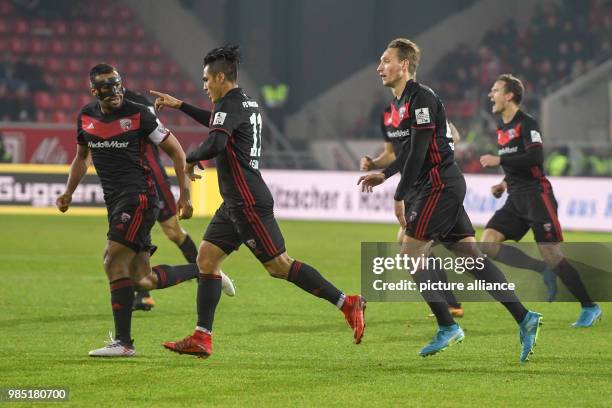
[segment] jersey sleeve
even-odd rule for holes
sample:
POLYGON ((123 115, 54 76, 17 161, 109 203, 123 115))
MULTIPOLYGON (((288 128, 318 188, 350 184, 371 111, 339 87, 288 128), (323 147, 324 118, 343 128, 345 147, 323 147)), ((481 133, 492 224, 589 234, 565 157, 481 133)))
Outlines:
POLYGON ((87 143, 85 139, 84 132, 82 127, 82 123, 81 114, 80 112, 77 119, 77 144, 82 145, 86 145, 87 143))
POLYGON ((534 147, 542 147, 542 138, 540 130, 537 122, 530 118, 523 121, 521 128, 521 137, 523 141, 525 149, 528 149, 534 147))
POLYGON ((382 136, 384 140, 384 142, 391 142, 391 139, 389 138, 386 130, 384 113, 383 113, 380 118, 380 128, 382 136))
POLYGON ((421 89, 415 96, 413 101, 410 106, 411 112, 411 128, 416 129, 434 129, 438 112, 438 104, 435 96, 431 93, 421 89))
POLYGON ((229 100, 225 100, 215 104, 210 127, 210 132, 217 130, 226 133, 229 137, 239 127, 241 120, 239 112, 240 112, 240 108, 234 105, 239 102, 229 100))
POLYGON ((157 117, 152 108, 146 108, 141 111, 141 128, 144 134, 150 141, 156 145, 158 145, 164 141, 170 134, 170 131, 164 127, 160 120, 157 117))

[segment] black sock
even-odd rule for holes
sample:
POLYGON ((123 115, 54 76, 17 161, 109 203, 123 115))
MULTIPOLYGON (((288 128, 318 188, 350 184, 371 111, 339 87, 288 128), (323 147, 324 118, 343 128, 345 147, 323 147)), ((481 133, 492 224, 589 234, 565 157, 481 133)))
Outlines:
POLYGON ((132 307, 134 299, 134 285, 130 278, 121 278, 110 282, 111 299, 115 328, 115 339, 116 339, 128 344, 132 344, 131 333, 131 325, 132 307))
MULTIPOLYGON (((441 292, 448 305, 454 308, 461 308, 461 303, 457 299, 453 291, 449 290, 441 290, 441 292)), ((448 284, 448 280, 446 270, 442 268, 438 268, 434 261, 434 267, 430 269, 436 277, 437 275, 438 281, 448 284)))
POLYGON ((189 264, 173 266, 169 265, 158 265, 153 267, 152 270, 157 276, 157 289, 161 289, 176 285, 180 283, 197 277, 199 273, 198 267, 194 262, 189 264))
POLYGON ((136 291, 135 294, 136 298, 140 298, 140 299, 148 297, 150 297, 150 291, 136 291))
POLYGON ((542 274, 547 266, 545 262, 529 256, 519 249, 513 246, 501 244, 500 249, 497 255, 494 259, 507 265, 518 268, 532 270, 542 274))
MULTIPOLYGON (((513 290, 497 291, 492 290, 488 292, 492 297, 500 302, 512 315, 517 322, 517 323, 521 323, 524 319, 528 311, 519 300, 513 290)), ((484 268, 481 270, 474 268, 469 271, 478 279, 493 283, 507 283, 507 280, 499 268, 488 259, 484 259, 484 268)))
MULTIPOLYGON (((420 292, 435 316, 439 326, 449 326, 455 324, 454 320, 448 309, 448 304, 439 290, 424 290, 420 292)), ((429 281, 438 283, 439 279, 433 270, 423 269, 413 274, 412 277, 415 283, 420 287, 421 283, 425 284, 429 281)))
POLYGON ((580 302, 582 307, 592 307, 594 305, 576 269, 564 258, 554 269, 554 271, 568 289, 580 302))
POLYGON ((317 270, 310 266, 299 261, 295 260, 291 265, 287 280, 293 283, 300 288, 307 292, 324 299, 325 299, 336 306, 342 294, 337 288, 323 277, 317 270))
POLYGON ((198 317, 197 326, 201 327, 211 332, 213 323, 215 310, 221 295, 221 275, 204 274, 200 274, 197 295, 197 311, 198 317))
POLYGON ((182 244, 178 245, 179 248, 183 254, 188 263, 196 263, 197 258, 198 250, 195 244, 189 235, 187 234, 182 244))

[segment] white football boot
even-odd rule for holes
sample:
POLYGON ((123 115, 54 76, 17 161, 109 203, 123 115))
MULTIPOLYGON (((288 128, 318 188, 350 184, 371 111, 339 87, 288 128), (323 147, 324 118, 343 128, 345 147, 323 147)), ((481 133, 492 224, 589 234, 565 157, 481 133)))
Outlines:
POLYGON ((236 292, 236 291, 233 280, 221 271, 220 272, 222 280, 222 290, 226 295, 231 297, 235 296, 236 292))
POLYGON ((107 345, 101 348, 89 351, 89 357, 130 357, 135 356, 136 352, 133 344, 127 344, 119 340, 113 339, 112 332, 109 332, 110 340, 107 345))

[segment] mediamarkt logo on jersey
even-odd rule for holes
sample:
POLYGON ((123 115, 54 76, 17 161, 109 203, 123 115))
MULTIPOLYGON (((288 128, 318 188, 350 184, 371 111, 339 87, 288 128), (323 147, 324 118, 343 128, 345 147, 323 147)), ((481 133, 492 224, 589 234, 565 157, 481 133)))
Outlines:
POLYGON ((408 136, 410 136, 410 129, 402 130, 399 129, 394 131, 389 131, 387 132, 387 136, 390 138, 398 138, 408 136))
POLYGON ((91 148, 127 148, 129 144, 129 141, 124 142, 114 141, 110 141, 104 140, 106 141, 94 142, 92 141, 88 142, 88 147, 91 148))

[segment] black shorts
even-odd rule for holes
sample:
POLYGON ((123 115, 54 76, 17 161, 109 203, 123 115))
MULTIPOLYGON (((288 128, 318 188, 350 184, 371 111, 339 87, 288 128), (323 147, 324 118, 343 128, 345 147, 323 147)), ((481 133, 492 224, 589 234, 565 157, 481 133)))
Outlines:
POLYGON ((127 195, 111 206, 107 207, 108 215, 109 229, 107 235, 108 240, 114 241, 124 245, 137 252, 150 251, 152 247, 151 240, 151 230, 156 221, 159 209, 156 196, 135 193, 127 195))
POLYGON ((552 191, 544 192, 539 192, 538 191, 525 193, 511 193, 508 197, 503 207, 496 211, 492 218, 487 222, 486 228, 494 229, 504 235, 506 239, 518 241, 522 239, 529 229, 533 229, 534 237, 536 242, 563 242, 562 230, 557 217, 557 202, 552 191))
POLYGON ((169 181, 167 179, 163 179, 159 182, 156 178, 155 182, 159 203, 159 213, 157 217, 157 221, 162 222, 167 220, 176 215, 177 211, 175 199, 171 189, 169 181))
POLYGON ((406 235, 421 240, 433 240, 443 242, 456 242, 466 237, 476 235, 471 222, 463 206, 466 189, 465 180, 461 178, 445 181, 442 185, 435 187, 423 187, 418 194, 410 199, 410 206, 406 208, 406 235))
POLYGON ((273 207, 265 208, 254 207, 230 208, 223 203, 212 218, 204 235, 203 239, 219 247, 228 255, 238 249, 240 245, 244 243, 258 259, 262 264, 285 252, 285 242, 279 227, 274 217, 273 207))

